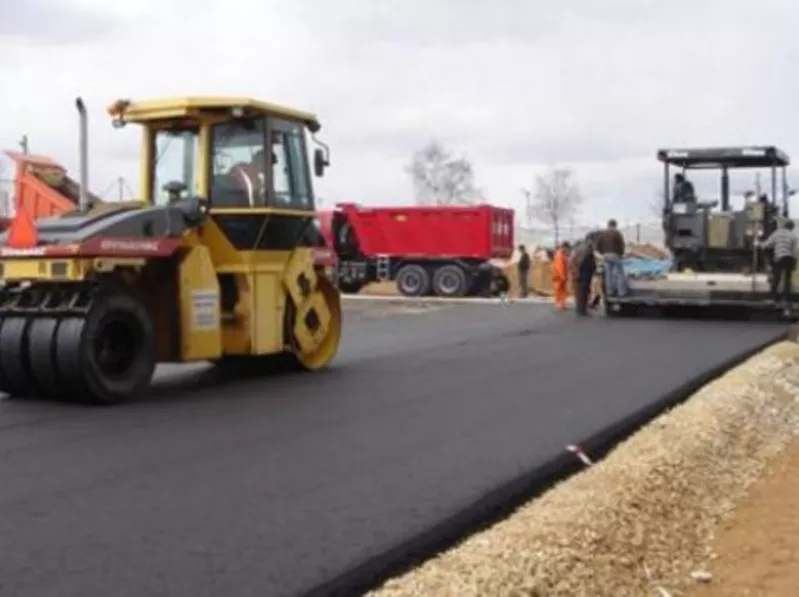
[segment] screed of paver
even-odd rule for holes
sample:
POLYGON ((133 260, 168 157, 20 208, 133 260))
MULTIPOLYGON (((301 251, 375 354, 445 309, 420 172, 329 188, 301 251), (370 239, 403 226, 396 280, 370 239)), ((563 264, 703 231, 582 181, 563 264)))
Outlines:
POLYGON ((686 593, 686 597, 795 597, 799 592, 799 439, 795 439, 785 453, 776 459, 762 480, 754 486, 749 494, 717 531, 713 547, 716 558, 710 569, 710 582, 699 585, 686 593))
MULTIPOLYGON (((711 544, 714 532, 793 438, 799 422, 799 345, 785 342, 769 348, 699 391, 689 400, 632 436, 601 462, 561 484, 501 522, 369 594, 373 597, 643 597, 649 595, 676 597, 695 586, 692 574, 705 571, 712 562, 711 544)), ((744 592, 725 592, 717 595, 750 595, 744 592)), ((770 536, 774 542, 778 528, 770 536)))

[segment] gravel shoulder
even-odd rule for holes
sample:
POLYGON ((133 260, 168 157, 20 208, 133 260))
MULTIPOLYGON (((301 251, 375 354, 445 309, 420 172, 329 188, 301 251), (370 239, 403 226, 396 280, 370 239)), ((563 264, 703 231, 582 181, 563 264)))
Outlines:
POLYGON ((712 545, 712 551, 716 556, 708 571, 712 574, 709 583, 699 585, 685 593, 685 597, 727 597, 736 596, 759 597, 795 597, 799 591, 799 438, 796 438, 783 454, 776 458, 764 476, 736 508, 729 518, 721 524, 712 545))
MULTIPOLYGON (((484 595, 525 595, 535 597, 639 597, 645 595, 676 596, 696 587, 714 561, 714 549, 723 550, 730 542, 729 560, 720 561, 721 571, 738 569, 735 577, 761 583, 760 592, 747 593, 732 577, 724 590, 696 595, 781 595, 763 591, 764 582, 784 583, 769 588, 791 586, 795 595, 795 570, 779 578, 768 568, 747 575, 744 563, 751 557, 777 562, 782 571, 795 557, 796 511, 797 469, 772 477, 788 484, 780 497, 770 495, 769 518, 751 522, 762 547, 746 551, 747 528, 720 536, 721 546, 713 548, 714 534, 740 503, 744 504, 738 515, 742 525, 750 524, 745 495, 792 440, 799 425, 799 345, 785 341, 768 349, 706 386, 684 404, 661 416, 622 444, 605 459, 523 507, 503 521, 371 593, 375 597, 476 597, 484 595), (795 519, 786 528, 780 528, 791 515, 795 519)), ((754 490, 751 500, 775 492, 768 489, 754 490)))

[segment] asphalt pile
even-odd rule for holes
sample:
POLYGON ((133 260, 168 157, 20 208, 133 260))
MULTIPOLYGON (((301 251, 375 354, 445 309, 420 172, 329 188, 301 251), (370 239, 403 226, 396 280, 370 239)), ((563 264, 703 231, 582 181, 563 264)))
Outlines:
POLYGON ((592 465, 517 511, 512 516, 371 593, 376 597, 470 597, 487 596, 574 597, 675 596, 691 584, 709 581, 705 571, 714 558, 711 547, 714 531, 774 458, 799 432, 799 345, 787 342, 771 347, 699 391, 690 400, 654 421, 615 449, 604 461, 592 465))

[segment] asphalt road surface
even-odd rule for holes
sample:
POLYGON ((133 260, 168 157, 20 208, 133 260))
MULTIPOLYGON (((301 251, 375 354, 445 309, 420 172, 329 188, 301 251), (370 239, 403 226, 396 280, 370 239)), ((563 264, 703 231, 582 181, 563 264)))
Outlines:
POLYGON ((162 369, 154 397, 136 404, 105 408, 1 400, 0 409, 0 597, 263 597, 301 594, 421 532, 485 494, 489 489, 561 453, 567 444, 577 442, 703 371, 783 332, 784 326, 770 324, 605 320, 576 321, 572 313, 556 314, 544 305, 451 307, 416 312, 385 304, 368 307, 361 303, 349 311, 341 355, 330 371, 221 382, 200 367, 162 369))

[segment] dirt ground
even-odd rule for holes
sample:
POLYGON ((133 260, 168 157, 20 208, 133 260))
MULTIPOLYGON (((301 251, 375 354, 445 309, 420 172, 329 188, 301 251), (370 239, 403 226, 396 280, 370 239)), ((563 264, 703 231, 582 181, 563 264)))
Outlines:
POLYGON ((708 571, 713 575, 709 583, 698 585, 687 593, 686 597, 794 597, 799 594, 799 437, 770 467, 764 478, 755 485, 748 496, 733 512, 731 519, 722 524, 716 534, 713 553, 718 557, 708 571))
POLYGON ((361 294, 378 295, 394 295, 398 294, 394 282, 377 282, 367 285, 361 292, 361 294))

